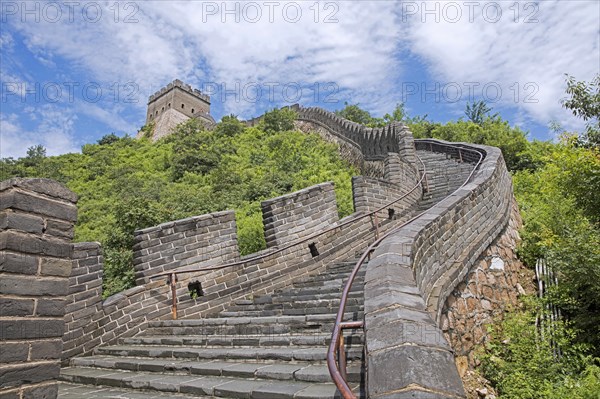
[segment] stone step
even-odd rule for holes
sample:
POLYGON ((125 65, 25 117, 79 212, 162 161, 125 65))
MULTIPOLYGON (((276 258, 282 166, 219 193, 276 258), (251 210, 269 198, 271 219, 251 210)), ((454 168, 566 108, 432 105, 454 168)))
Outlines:
MULTIPOLYGON (((273 295, 273 298, 290 297, 301 295, 330 294, 337 294, 341 296, 343 290, 343 286, 335 287, 326 287, 322 286, 320 287, 300 287, 292 292, 279 292, 273 295)), ((350 292, 363 293, 365 287, 362 285, 353 284, 351 288, 350 292)))
MULTIPOLYGON (((300 361, 325 362, 326 358, 327 347, 306 347, 302 348, 294 347, 257 347, 225 348, 216 346, 206 347, 192 347, 145 345, 115 345, 113 346, 99 347, 94 350, 95 355, 135 357, 167 358, 197 360, 211 360, 218 359, 235 360, 240 359, 262 361, 300 361)), ((363 347, 357 348, 347 348, 347 359, 361 359, 363 347)))
MULTIPOLYGON (((331 378, 326 364, 313 364, 306 362, 293 363, 214 361, 195 361, 129 357, 97 356, 90 356, 73 359, 70 367, 104 369, 159 373, 168 373, 178 375, 216 376, 231 377, 237 377, 253 379, 266 379, 311 382, 331 382, 331 378)), ((362 369, 360 360, 347 365, 349 382, 361 382, 362 369)))
MULTIPOLYGON (((121 339, 117 345, 96 348, 92 356, 71 359, 71 367, 62 370, 60 378, 68 383, 87 384, 68 388, 81 393, 78 398, 92 399, 95 391, 102 392, 97 398, 162 398, 167 392, 175 399, 188 397, 270 399, 306 399, 341 398, 340 394, 332 383, 326 363, 326 355, 343 288, 355 264, 355 260, 329 265, 321 275, 299 278, 292 285, 273 294, 238 300, 218 315, 201 319, 150 321, 146 330, 139 336, 121 339)), ((363 329, 355 329, 344 333, 349 378, 357 397, 364 397, 363 342, 363 329)), ((364 268, 358 275, 350 293, 346 309, 345 320, 363 320, 364 268)), ((65 399, 75 399, 75 394, 64 391, 65 399)))
POLYGON ((103 387, 88 385, 73 384, 65 382, 59 382, 58 399, 144 399, 189 399, 193 398, 200 399, 214 399, 214 396, 203 396, 180 394, 176 394, 172 392, 167 393, 143 391, 137 391, 130 389, 107 387, 103 387))
MULTIPOLYGON (((319 274, 320 275, 302 277, 298 279, 294 280, 293 285, 296 285, 297 283, 312 282, 323 281, 336 280, 340 280, 344 281, 348 279, 349 276, 354 265, 347 271, 341 272, 341 271, 325 273, 319 274)), ((364 278, 365 273, 367 269, 361 268, 357 274, 355 279, 364 278)))
MULTIPOLYGON (((260 305, 269 304, 275 304, 302 301, 312 301, 340 299, 341 297, 341 290, 336 292, 326 293, 301 294, 295 293, 281 293, 274 297, 272 296, 262 296, 251 299, 238 300, 231 306, 228 309, 238 306, 260 305)), ((362 290, 358 291, 350 291, 348 297, 350 299, 359 299, 361 302, 364 301, 364 294, 362 290)))
MULTIPOLYGON (((250 304, 236 305, 228 306, 227 311, 233 312, 255 310, 269 310, 292 309, 312 309, 321 308, 334 309, 337 311, 340 305, 340 300, 341 294, 337 298, 317 299, 307 299, 305 300, 297 298, 293 300, 286 298, 283 300, 273 303, 258 303, 250 302, 250 304)), ((361 306, 364 302, 364 298, 355 296, 347 299, 346 306, 361 306)))
MULTIPOLYGON (((341 298, 342 290, 328 293, 324 292, 314 293, 313 294, 295 293, 295 295, 286 295, 282 294, 276 297, 272 298, 272 303, 286 303, 290 301, 311 301, 326 300, 335 299, 339 300, 341 298)), ((354 290, 349 292, 348 297, 349 299, 353 298, 361 300, 359 301, 364 301, 364 292, 361 288, 360 290, 354 290)))
MULTIPOLYGON (((316 279, 312 279, 304 281, 294 281, 293 288, 288 288, 284 290, 292 291, 296 288, 309 287, 343 287, 348 280, 348 276, 343 276, 343 277, 316 279)), ((362 276, 357 276, 354 280, 354 284, 364 283, 365 278, 363 274, 362 276)))
MULTIPOLYGON (((322 346, 328 346, 331 341, 331 334, 322 334, 300 335, 284 334, 282 335, 248 335, 244 336, 234 335, 210 336, 175 336, 171 335, 159 336, 160 335, 151 336, 141 335, 136 337, 120 339, 120 345, 169 345, 192 346, 196 347, 201 346, 222 346, 231 347, 254 346, 260 347, 269 346, 322 346)), ((345 334, 344 338, 346 346, 361 346, 364 338, 359 329, 356 334, 345 334)))
MULTIPOLYGON (((275 309, 267 310, 269 309, 248 310, 226 311, 220 312, 219 316, 224 318, 233 317, 255 317, 289 315, 304 315, 327 314, 337 314, 338 306, 313 308, 307 307, 291 307, 291 306, 285 309, 275 309)), ((351 305, 345 307, 345 313, 348 318, 352 318, 357 313, 362 313, 363 309, 362 305, 351 305)))
MULTIPOLYGON (((148 373, 128 371, 119 371, 88 368, 66 368, 61 371, 61 380, 74 383, 153 391, 179 393, 197 396, 262 399, 272 398, 285 399, 324 399, 340 397, 334 384, 330 383, 315 383, 292 381, 272 381, 227 377, 184 375, 168 375, 157 378, 156 373, 148 373)), ((355 383, 353 387, 358 391, 360 385, 355 383)))
MULTIPOLYGON (((151 321, 144 335, 243 335, 268 334, 305 333, 331 333, 335 319, 335 314, 312 314, 310 315, 282 316, 262 317, 238 317, 194 319, 151 321)), ((362 320, 364 315, 360 312, 349 317, 344 320, 362 320)))

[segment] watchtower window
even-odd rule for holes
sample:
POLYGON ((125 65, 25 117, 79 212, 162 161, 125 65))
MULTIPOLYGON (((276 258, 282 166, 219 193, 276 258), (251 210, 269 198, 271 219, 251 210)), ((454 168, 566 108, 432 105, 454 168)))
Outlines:
POLYGON ((162 106, 161 112, 164 112, 165 108, 163 107, 162 106))
POLYGON ((184 109, 185 107, 185 105, 183 104, 181 104, 181 108, 184 109))
POLYGON ((171 106, 171 103, 168 103, 168 108, 172 107, 171 106))
POLYGON ((155 115, 158 115, 158 109, 155 113, 155 115))

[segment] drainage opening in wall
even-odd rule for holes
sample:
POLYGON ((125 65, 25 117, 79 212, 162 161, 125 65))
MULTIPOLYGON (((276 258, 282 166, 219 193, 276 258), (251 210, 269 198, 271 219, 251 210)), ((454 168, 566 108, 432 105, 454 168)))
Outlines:
POLYGON ((391 220, 393 220, 395 215, 395 210, 393 208, 389 208, 388 211, 388 218, 391 220))
POLYGON ((313 257, 319 256, 319 253, 317 247, 316 248, 316 243, 310 243, 309 245, 309 249, 312 257, 315 258, 313 257))
POLYGON ((199 281, 193 281, 188 284, 188 289, 191 299, 196 299, 204 295, 201 284, 199 281))

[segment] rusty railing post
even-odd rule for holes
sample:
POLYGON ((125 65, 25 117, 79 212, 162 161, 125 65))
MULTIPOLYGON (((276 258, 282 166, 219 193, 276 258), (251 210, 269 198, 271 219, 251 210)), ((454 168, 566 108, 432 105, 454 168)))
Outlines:
POLYGON ((173 272, 170 277, 171 292, 172 298, 172 319, 175 320, 177 319, 177 298, 176 289, 177 275, 173 272))
POLYGON ((338 365, 342 378, 346 381, 348 380, 347 375, 347 364, 345 351, 344 344, 344 339, 343 332, 341 329, 340 334, 340 336, 338 348, 338 365))

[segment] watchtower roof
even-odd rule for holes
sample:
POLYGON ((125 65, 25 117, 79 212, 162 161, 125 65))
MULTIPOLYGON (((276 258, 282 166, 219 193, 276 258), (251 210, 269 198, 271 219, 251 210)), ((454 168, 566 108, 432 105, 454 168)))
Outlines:
POLYGON ((178 88, 189 93, 190 94, 203 101, 210 104, 210 96, 201 92, 200 90, 194 88, 178 79, 175 80, 159 90, 149 97, 148 104, 153 103, 151 102, 158 100, 162 96, 169 92, 175 88, 178 88))

